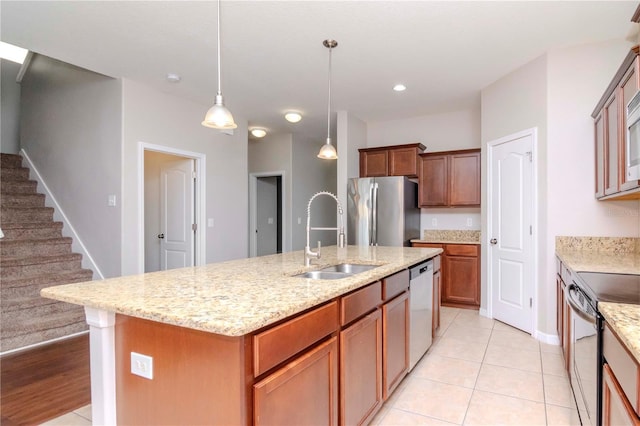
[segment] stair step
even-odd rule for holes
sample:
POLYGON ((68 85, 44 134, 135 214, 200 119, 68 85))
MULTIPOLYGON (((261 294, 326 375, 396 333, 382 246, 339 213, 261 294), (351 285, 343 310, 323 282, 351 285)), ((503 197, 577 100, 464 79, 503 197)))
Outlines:
POLYGON ((0 209, 0 222, 5 223, 24 223, 43 222, 52 221, 54 209, 50 207, 6 207, 2 206, 0 209))
POLYGON ((53 274, 66 271, 81 269, 81 263, 82 255, 74 253, 61 255, 21 257, 2 257, 0 260, 0 276, 3 281, 6 277, 10 279, 20 277, 37 276, 45 274, 53 274))
POLYGON ((2 206, 7 207, 44 207, 45 203, 45 195, 36 193, 31 194, 2 193, 2 206))
POLYGON ((29 174, 30 170, 27 168, 22 167, 18 168, 0 168, 0 179, 4 181, 4 180, 9 181, 14 181, 29 180, 29 174))
POLYGON ((0 156, 0 168, 17 168, 22 167, 22 160, 23 160, 22 156, 15 154, 8 154, 2 153, 0 156))
POLYGON ((5 241, 0 239, 0 255, 9 257, 32 256, 45 256, 71 253, 71 249, 72 239, 68 237, 61 237, 57 238, 24 240, 5 241))
POLYGON ((2 230, 6 237, 1 241, 8 241, 22 239, 26 240, 31 239, 56 238, 62 237, 62 230, 63 226, 62 222, 42 222, 38 223, 2 223, 2 230))
POLYGON ((36 193, 38 184, 37 181, 31 180, 20 180, 16 181, 6 180, 2 180, 0 183, 0 194, 13 194, 17 193, 26 194, 31 194, 36 193))
POLYGON ((93 277, 93 271, 86 269, 75 269, 77 270, 64 271, 53 274, 33 275, 35 276, 7 278, 2 277, 0 284, 1 298, 5 296, 9 297, 12 295, 23 296, 30 292, 39 295, 39 291, 43 288, 63 284, 80 282, 91 281, 93 277), (29 290, 32 286, 34 290, 29 290))
POLYGON ((22 347, 36 343, 70 335, 79 332, 88 330, 83 309, 81 306, 76 306, 77 310, 58 313, 50 316, 44 321, 40 318, 32 318, 18 324, 5 328, 4 325, 0 331, 1 342, 0 343, 0 351, 5 351, 22 347))

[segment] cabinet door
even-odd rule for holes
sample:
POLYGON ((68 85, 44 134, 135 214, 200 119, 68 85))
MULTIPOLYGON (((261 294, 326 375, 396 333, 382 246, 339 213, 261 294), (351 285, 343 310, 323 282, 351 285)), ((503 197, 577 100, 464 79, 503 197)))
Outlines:
POLYGON ((602 398, 602 423, 604 426, 635 425, 640 425, 640 420, 634 411, 620 386, 612 372, 608 364, 604 364, 603 369, 602 398))
POLYGON ((605 176, 605 128, 604 124, 603 113, 601 112, 596 118, 594 122, 595 140, 595 197, 599 198, 604 196, 605 176))
POLYGON ((620 190, 623 191, 636 188, 640 185, 640 181, 636 180, 631 181, 627 181, 626 162, 626 139, 627 137, 626 108, 631 99, 640 89, 640 73, 638 69, 640 58, 636 57, 633 63, 621 80, 621 90, 620 95, 622 100, 619 113, 620 117, 619 123, 620 123, 620 158, 619 166, 620 170, 621 185, 620 190))
POLYGON ((432 330, 432 338, 435 338, 438 330, 440 326, 440 311, 441 289, 441 273, 442 272, 438 271, 433 274, 433 307, 432 330))
POLYGON ((416 148, 410 147, 412 148, 407 148, 389 149, 389 176, 399 176, 418 177, 418 152, 416 148))
POLYGON ((605 145, 605 156, 604 154, 605 164, 604 174, 605 180, 605 187, 604 191, 605 195, 616 194, 620 188, 619 166, 619 155, 620 151, 619 142, 619 104, 616 90, 606 103, 603 110, 605 145))
POLYGON ((379 309, 340 332, 340 417, 342 425, 358 425, 368 423, 373 417, 382 405, 382 317, 381 310, 379 309))
POLYGON ((446 206, 448 202, 447 155, 440 156, 420 156, 419 203, 420 207, 437 206, 446 206))
POLYGON ((480 296, 478 279, 479 261, 478 257, 468 257, 448 255, 444 257, 444 269, 445 273, 442 291, 442 304, 467 305, 479 307, 479 296, 480 296))
POLYGON ((338 421, 337 409, 338 401, 338 360, 337 337, 332 338, 301 356, 254 385, 254 425, 337 425, 338 421))
POLYGON ((383 399, 386 401, 407 373, 409 366, 409 292, 405 292, 388 303, 383 305, 382 309, 383 319, 383 399))
POLYGON ((377 177, 388 176, 389 171, 388 168, 388 150, 377 150, 373 151, 360 151, 360 177, 377 177))
POLYGON ((449 159, 449 206, 480 206, 480 152, 471 152, 473 153, 456 154, 452 154, 449 159))

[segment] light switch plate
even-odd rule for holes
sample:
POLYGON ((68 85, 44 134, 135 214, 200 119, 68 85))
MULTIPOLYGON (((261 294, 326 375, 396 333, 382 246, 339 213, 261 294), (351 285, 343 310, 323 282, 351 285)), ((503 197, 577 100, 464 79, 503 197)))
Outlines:
POLYGON ((145 355, 134 352, 131 352, 131 373, 151 380, 153 379, 153 357, 145 355))

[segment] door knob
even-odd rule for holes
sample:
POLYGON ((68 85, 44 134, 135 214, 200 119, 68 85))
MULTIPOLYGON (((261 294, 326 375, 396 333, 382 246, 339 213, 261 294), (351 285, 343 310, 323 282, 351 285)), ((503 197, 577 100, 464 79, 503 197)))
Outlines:
POLYGON ((496 238, 492 238, 490 241, 491 244, 493 245, 497 244, 497 240, 496 238))
POLYGON ((165 237, 163 233, 160 234, 159 233, 157 237, 160 239, 164 239, 165 237))

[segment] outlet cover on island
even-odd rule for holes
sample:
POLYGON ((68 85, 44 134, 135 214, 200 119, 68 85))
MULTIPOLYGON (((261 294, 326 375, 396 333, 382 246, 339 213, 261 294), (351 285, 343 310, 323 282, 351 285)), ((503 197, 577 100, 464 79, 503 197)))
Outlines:
POLYGON ((134 352, 131 352, 131 373, 151 380, 153 379, 153 359, 152 357, 134 352))

